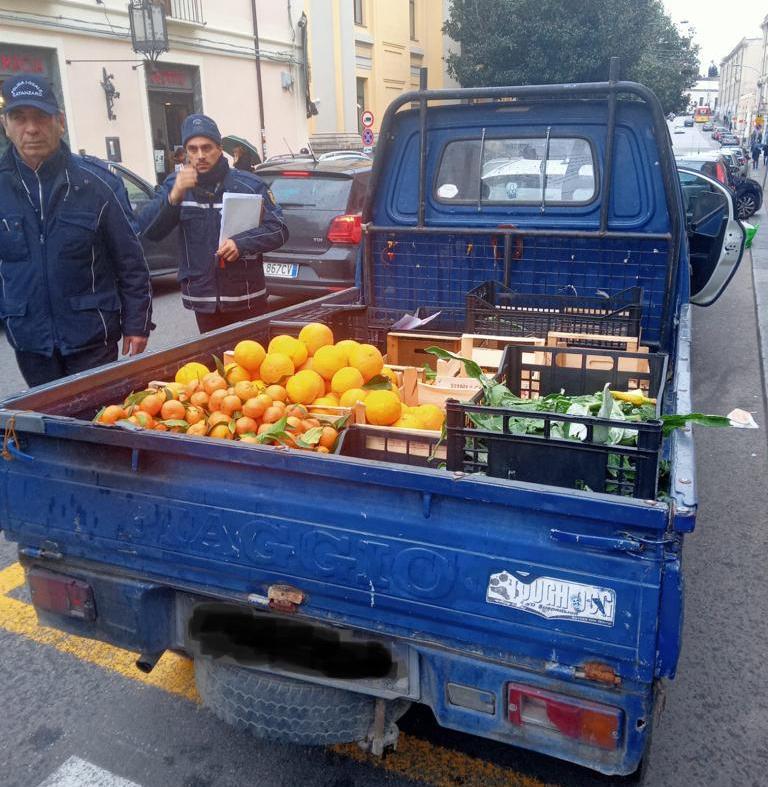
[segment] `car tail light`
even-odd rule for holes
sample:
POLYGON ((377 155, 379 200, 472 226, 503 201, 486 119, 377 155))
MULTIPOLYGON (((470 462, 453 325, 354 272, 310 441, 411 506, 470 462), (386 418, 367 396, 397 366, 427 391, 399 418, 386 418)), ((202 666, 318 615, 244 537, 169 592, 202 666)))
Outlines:
POLYGON ((94 620, 96 615, 93 591, 90 585, 83 581, 67 576, 37 569, 31 569, 27 574, 27 578, 33 603, 36 608, 58 614, 90 621, 94 620))
POLYGON ((295 177, 293 178, 302 177, 310 177, 311 172, 307 171, 283 171, 280 176, 287 177, 295 177))
POLYGON ((582 743, 604 749, 615 749, 618 745, 621 733, 622 712, 619 708, 579 699, 518 684, 507 684, 508 706, 507 715, 510 722, 522 728, 531 727, 547 730, 582 743))
POLYGON ((332 220, 327 233, 327 239, 330 243, 347 244, 359 244, 362 237, 362 229, 361 214, 350 215, 339 215, 332 220))
POLYGON ((727 177, 726 170, 722 163, 718 161, 716 164, 715 178, 724 185, 727 185, 727 177))

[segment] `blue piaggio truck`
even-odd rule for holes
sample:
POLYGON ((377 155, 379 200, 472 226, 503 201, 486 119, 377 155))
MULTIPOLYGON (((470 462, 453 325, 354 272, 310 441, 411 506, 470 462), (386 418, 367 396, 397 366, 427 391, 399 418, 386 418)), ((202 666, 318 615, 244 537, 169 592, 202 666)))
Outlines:
POLYGON ((613 299, 617 293, 635 292, 633 317, 643 353, 664 358, 658 393, 664 413, 690 412, 691 303, 712 303, 732 277, 743 252, 744 235, 727 188, 697 173, 677 170, 661 105, 639 84, 612 80, 601 83, 411 92, 395 100, 383 119, 363 221, 364 237, 357 287, 201 336, 173 349, 152 352, 21 393, 0 405, 6 459, 0 463, 0 527, 17 545, 41 624, 137 652, 137 666, 147 672, 168 649, 190 656, 203 702, 220 717, 261 737, 305 744, 357 741, 378 753, 397 740, 397 720, 413 702, 426 704, 442 726, 551 755, 609 774, 630 774, 638 768, 648 745, 660 683, 675 676, 683 616, 682 542, 695 526, 696 504, 693 433, 679 428, 660 447, 667 486, 643 497, 537 482, 535 463, 523 481, 408 460, 403 453, 344 451, 329 455, 145 430, 128 431, 91 422, 99 408, 157 380, 168 380, 188 360, 206 363, 245 337, 259 340, 320 319, 344 335, 381 344, 393 322, 404 314, 436 315, 429 331, 500 329, 506 306, 489 291, 527 299, 517 318, 566 311, 540 305, 554 298, 613 299))

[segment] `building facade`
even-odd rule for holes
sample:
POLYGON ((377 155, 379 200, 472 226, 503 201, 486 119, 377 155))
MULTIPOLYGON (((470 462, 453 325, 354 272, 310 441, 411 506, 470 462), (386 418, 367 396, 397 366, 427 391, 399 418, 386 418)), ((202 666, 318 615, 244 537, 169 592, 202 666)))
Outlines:
POLYGON ((763 40, 759 38, 743 38, 720 63, 719 91, 720 95, 720 116, 725 123, 730 125, 736 134, 744 138, 748 137, 757 117, 760 71, 763 58, 763 40))
POLYGON ((0 82, 17 73, 30 71, 50 77, 67 117, 68 141, 73 149, 121 162, 153 183, 172 170, 171 152, 180 142, 181 121, 190 112, 204 112, 216 119, 223 134, 242 136, 261 148, 261 127, 267 152, 305 144, 307 135, 300 28, 304 2, 281 0, 153 0, 166 8, 169 49, 153 65, 132 51, 127 0, 104 0, 99 4, 77 0, 7 0, 0 11, 0 82), (261 58, 257 60, 253 25, 258 25, 261 58), (263 125, 258 107, 264 106, 263 125))
POLYGON ((456 86, 446 73, 444 58, 454 44, 441 30, 448 15, 449 0, 341 0, 333 3, 329 14, 329 0, 308 0, 310 32, 311 95, 319 113, 310 120, 310 132, 315 140, 342 132, 345 137, 360 144, 361 116, 364 110, 372 111, 374 119, 373 130, 377 133, 385 110, 392 100, 404 92, 418 88, 420 68, 428 68, 429 88, 456 86))
POLYGON ((719 78, 715 77, 707 78, 701 77, 692 89, 689 95, 689 110, 695 111, 696 107, 709 106, 713 113, 718 112, 719 100, 719 78))

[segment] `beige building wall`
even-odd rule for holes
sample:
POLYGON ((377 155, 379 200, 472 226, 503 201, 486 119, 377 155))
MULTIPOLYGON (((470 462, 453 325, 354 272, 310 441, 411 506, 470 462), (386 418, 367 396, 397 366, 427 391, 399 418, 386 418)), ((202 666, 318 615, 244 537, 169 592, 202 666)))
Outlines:
MULTIPOLYGON (((29 59, 24 53, 40 54, 60 94, 68 121, 70 146, 106 159, 106 137, 119 137, 122 163, 151 182, 155 180, 153 126, 150 108, 153 98, 157 112, 158 94, 147 89, 148 68, 131 49, 126 0, 105 0, 102 6, 75 0, 48 1, 6 0, 0 10, 0 80, 29 65, 41 62, 39 57, 29 59), (114 88, 121 94, 114 102, 115 119, 108 119, 101 70, 113 75, 114 88)), ((185 75, 190 106, 215 118, 223 134, 241 135, 259 147, 261 134, 251 0, 200 0, 196 3, 177 4, 172 0, 167 4, 181 16, 198 14, 199 19, 168 19, 170 51, 160 56, 157 68, 162 78, 172 89, 180 73, 185 75)), ((257 0, 267 152, 271 154, 306 144, 307 128, 297 24, 305 4, 300 0, 290 2, 292 16, 289 23, 288 0, 257 0)))

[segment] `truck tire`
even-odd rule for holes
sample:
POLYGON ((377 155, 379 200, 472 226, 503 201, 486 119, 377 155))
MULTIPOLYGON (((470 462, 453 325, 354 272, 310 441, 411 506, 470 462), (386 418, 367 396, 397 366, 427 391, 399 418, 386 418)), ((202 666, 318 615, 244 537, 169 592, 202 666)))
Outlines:
MULTIPOLYGON (((365 740, 374 720, 375 697, 261 672, 206 657, 195 656, 196 685, 205 705, 219 718, 238 729, 247 731, 262 739, 308 745, 327 745, 365 740)), ((385 718, 385 734, 395 732, 394 724, 411 704, 406 700, 388 701, 385 718)))

